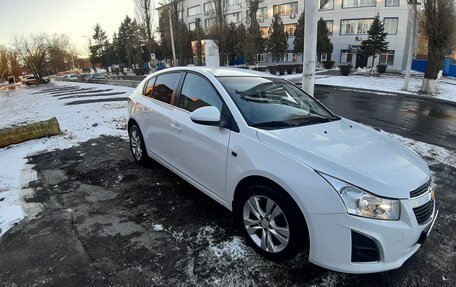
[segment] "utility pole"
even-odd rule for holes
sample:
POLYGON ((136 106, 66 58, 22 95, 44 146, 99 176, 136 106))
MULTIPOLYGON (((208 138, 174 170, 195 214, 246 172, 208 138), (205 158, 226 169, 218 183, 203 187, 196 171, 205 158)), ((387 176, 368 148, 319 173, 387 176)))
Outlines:
POLYGON ((403 84, 402 90, 407 91, 408 89, 409 82, 413 57, 415 34, 418 13, 417 9, 417 5, 420 5, 417 0, 408 0, 408 4, 413 6, 413 21, 412 23, 410 36, 408 46, 407 62, 406 67, 406 72, 404 82, 404 86, 403 84))
POLYGON ((176 64, 176 57, 174 41, 173 30, 172 19, 171 15, 171 11, 170 7, 168 8, 169 22, 171 38, 172 49, 173 57, 173 65, 171 66, 175 66, 176 64))
POLYGON ((314 0, 306 0, 304 4, 305 4, 305 17, 304 40, 304 48, 303 53, 304 57, 303 64, 303 73, 302 86, 303 90, 311 96, 315 95, 314 94, 314 85, 315 79, 316 59, 317 37, 317 15, 318 11, 317 4, 318 1, 314 0))

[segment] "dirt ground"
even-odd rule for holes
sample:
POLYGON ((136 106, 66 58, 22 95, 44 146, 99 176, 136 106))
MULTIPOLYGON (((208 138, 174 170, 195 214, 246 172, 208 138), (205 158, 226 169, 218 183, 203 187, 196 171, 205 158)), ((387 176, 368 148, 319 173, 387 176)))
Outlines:
POLYGON ((41 154, 30 158, 29 163, 34 164, 39 178, 30 185, 36 193, 26 201, 42 203, 44 207, 38 218, 28 221, 23 221, 0 239, 0 286, 190 286, 194 285, 239 286, 456 286, 456 216, 454 210, 456 203, 455 188, 456 168, 440 164, 430 166, 436 177, 440 214, 433 231, 421 249, 399 269, 388 272, 366 275, 351 275, 332 272, 308 263, 305 253, 290 261, 278 263, 263 259, 247 246, 234 225, 231 213, 157 163, 142 167, 134 162, 125 139, 110 137, 103 137, 70 149, 41 154))

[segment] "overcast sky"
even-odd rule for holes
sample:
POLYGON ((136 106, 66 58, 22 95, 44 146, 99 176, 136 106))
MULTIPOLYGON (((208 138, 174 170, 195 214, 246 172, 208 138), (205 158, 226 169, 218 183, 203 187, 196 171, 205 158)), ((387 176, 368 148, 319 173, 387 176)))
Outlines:
POLYGON ((87 36, 91 37, 93 33, 93 28, 98 21, 111 40, 112 34, 117 31, 123 18, 127 15, 131 17, 135 17, 134 0, 27 0, 0 0, 0 44, 9 44, 16 34, 26 34, 30 33, 45 32, 50 34, 57 33, 63 33, 68 35, 82 55, 87 55, 88 39, 82 36, 87 36))

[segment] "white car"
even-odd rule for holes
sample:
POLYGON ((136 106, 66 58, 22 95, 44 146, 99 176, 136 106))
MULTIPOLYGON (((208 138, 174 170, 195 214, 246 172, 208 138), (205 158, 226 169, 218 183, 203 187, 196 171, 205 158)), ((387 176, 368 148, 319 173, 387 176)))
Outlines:
POLYGON ((305 248, 309 249, 309 261, 325 268, 348 273, 370 273, 398 268, 417 251, 430 231, 438 213, 435 207, 434 186, 429 168, 421 157, 384 133, 335 115, 313 98, 294 85, 278 77, 269 74, 238 69, 191 67, 179 67, 156 72, 142 81, 129 98, 128 111, 129 115, 128 126, 131 150, 136 161, 143 163, 151 157, 233 212, 250 245, 264 256, 274 259, 290 258, 305 248))

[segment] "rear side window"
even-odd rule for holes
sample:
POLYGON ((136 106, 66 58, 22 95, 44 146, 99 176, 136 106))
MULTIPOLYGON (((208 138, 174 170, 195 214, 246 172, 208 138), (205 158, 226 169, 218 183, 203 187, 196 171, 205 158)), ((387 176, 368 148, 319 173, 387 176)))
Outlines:
POLYGON ((200 76, 190 73, 188 73, 185 78, 179 100, 178 107, 186 110, 192 112, 197 109, 201 107, 208 106, 215 106, 221 111, 223 104, 217 92, 208 80, 200 76))
POLYGON ((144 95, 148 97, 152 97, 152 93, 154 84, 156 79, 155 77, 151 78, 146 84, 146 86, 143 92, 143 96, 144 95))
POLYGON ((171 103, 171 99, 174 91, 176 90, 180 76, 180 73, 166 73, 168 74, 159 75, 156 80, 152 90, 152 98, 153 98, 166 103, 171 103))

